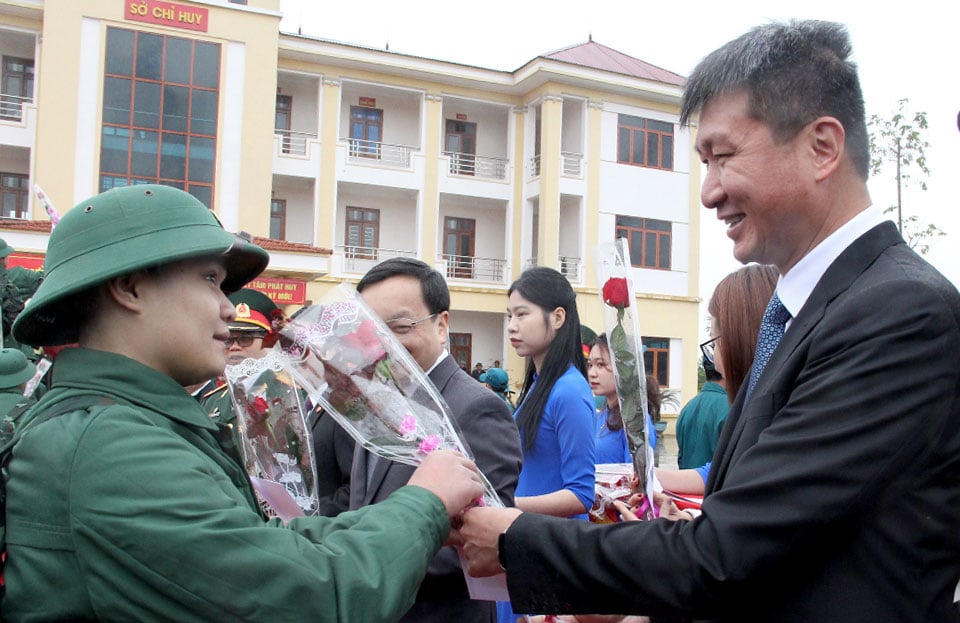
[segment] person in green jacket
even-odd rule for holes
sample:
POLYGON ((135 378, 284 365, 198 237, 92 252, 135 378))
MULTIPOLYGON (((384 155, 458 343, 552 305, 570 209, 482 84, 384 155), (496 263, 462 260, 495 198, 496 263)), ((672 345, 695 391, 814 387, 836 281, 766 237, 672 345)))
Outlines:
POLYGON ((0 352, 0 418, 9 416, 12 410, 16 407, 18 412, 25 406, 31 403, 32 399, 24 396, 24 385, 36 374, 36 367, 19 349, 11 348, 2 348, 0 352))
POLYGON ((7 278, 12 285, 16 287, 20 300, 24 301, 30 298, 37 289, 42 281, 43 275, 42 270, 34 270, 18 266, 7 267, 7 257, 15 251, 4 239, 0 238, 0 267, 5 273, 7 278))
POLYGON ((38 288, 43 276, 42 271, 29 270, 20 266, 7 267, 7 257, 15 250, 0 237, 0 320, 2 320, 2 347, 18 347, 29 359, 36 360, 37 356, 29 347, 18 344, 13 338, 10 332, 13 322, 22 310, 24 305, 24 301, 28 300, 38 288))
POLYGON ((332 518, 300 517, 287 522, 263 519, 241 463, 218 444, 218 428, 184 387, 215 376, 225 367, 225 341, 234 310, 223 291, 236 291, 265 268, 269 258, 264 250, 222 229, 213 214, 190 194, 161 185, 141 185, 111 190, 83 202, 65 214, 49 239, 45 280, 16 321, 13 334, 24 343, 40 346, 78 342, 80 347, 61 351, 54 364, 52 389, 22 418, 21 434, 3 475, 6 489, 6 559, 0 616, 7 620, 336 621, 365 623, 397 620, 412 603, 429 562, 450 534, 451 520, 482 495, 480 478, 473 463, 451 451, 428 454, 410 482, 382 503, 332 518))

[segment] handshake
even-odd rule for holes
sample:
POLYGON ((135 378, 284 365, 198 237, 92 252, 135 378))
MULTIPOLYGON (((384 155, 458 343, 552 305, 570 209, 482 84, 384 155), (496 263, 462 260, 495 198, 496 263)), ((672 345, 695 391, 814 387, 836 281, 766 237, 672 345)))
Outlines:
POLYGON ((474 576, 489 576, 504 572, 498 561, 498 538, 522 512, 517 508, 479 508, 477 504, 484 491, 482 479, 474 463, 458 452, 447 450, 437 450, 428 454, 409 480, 408 484, 425 488, 438 496, 443 503, 451 520, 452 531, 447 541, 448 545, 462 546, 469 565, 467 571, 474 576))

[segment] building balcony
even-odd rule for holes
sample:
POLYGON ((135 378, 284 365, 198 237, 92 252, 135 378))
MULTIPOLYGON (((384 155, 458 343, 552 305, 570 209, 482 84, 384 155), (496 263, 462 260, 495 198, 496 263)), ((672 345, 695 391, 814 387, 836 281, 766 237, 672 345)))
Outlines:
MULTIPOLYGON (((583 260, 579 257, 560 255, 558 258, 558 271, 572 283, 578 283, 582 282, 583 276, 583 260)), ((529 257, 524 262, 524 269, 535 268, 539 263, 539 258, 535 257, 529 257)))
POLYGON ((0 95, 0 143, 2 145, 30 148, 34 147, 37 122, 37 107, 30 99, 4 95, 0 95))
POLYGON ((529 177, 535 178, 540 176, 541 168, 541 157, 539 153, 529 159, 528 163, 529 177))
POLYGON ((503 283, 508 272, 506 260, 502 259, 446 254, 440 254, 440 259, 444 266, 446 279, 458 279, 497 283, 503 283))
POLYGON ((274 134, 273 141, 273 173, 293 177, 314 179, 320 169, 321 152, 318 140, 315 133, 289 131, 277 129, 274 134))
POLYGON ((583 155, 578 153, 568 152, 561 152, 561 172, 563 176, 580 178, 582 177, 583 155))
MULTIPOLYGON (((561 175, 567 177, 581 178, 583 174, 583 155, 578 153, 568 152, 561 152, 561 175)), ((528 160, 528 169, 530 178, 535 178, 541 175, 541 155, 537 154, 528 160)))
POLYGON ((362 164, 410 169, 412 163, 411 154, 418 149, 414 147, 352 138, 348 140, 348 162, 355 164, 362 164))
POLYGON ((310 143, 317 140, 317 132, 301 132, 279 129, 275 129, 275 133, 279 138, 281 155, 296 156, 306 157, 309 153, 309 147, 310 143))
POLYGON ((581 282, 583 277, 582 272, 582 258, 562 255, 559 258, 559 272, 565 276, 570 281, 576 283, 581 282))
POLYGON ((22 121, 24 114, 24 105, 32 103, 31 98, 5 94, 0 94, 0 121, 4 121, 18 123, 22 121))
POLYGON ((465 176, 483 179, 506 180, 508 160, 504 158, 456 152, 443 152, 448 159, 448 172, 452 175, 465 176))
POLYGON ((395 257, 405 257, 416 258, 416 252, 397 249, 374 247, 365 247, 345 245, 337 245, 334 252, 334 262, 340 269, 340 274, 363 275, 379 262, 395 257))

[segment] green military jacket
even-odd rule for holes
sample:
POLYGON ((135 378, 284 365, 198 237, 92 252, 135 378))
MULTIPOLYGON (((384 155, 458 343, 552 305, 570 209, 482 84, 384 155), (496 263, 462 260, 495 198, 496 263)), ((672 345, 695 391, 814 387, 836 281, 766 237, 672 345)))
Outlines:
POLYGON ((26 398, 18 387, 0 390, 0 418, 7 416, 13 408, 21 405, 25 405, 32 402, 32 398, 26 398))
POLYGON ((332 518, 297 518, 285 526, 278 520, 262 519, 242 468, 216 441, 217 426, 192 397, 168 377, 120 355, 73 348, 58 355, 52 389, 24 419, 25 432, 14 449, 5 477, 7 490, 5 591, 0 610, 6 620, 334 621, 363 623, 397 620, 411 605, 429 563, 448 533, 449 522, 441 500, 423 488, 405 486, 382 503, 332 518), (72 411, 30 427, 29 421, 66 398, 90 393, 106 397, 113 403, 72 411))
POLYGON ((13 266, 6 269, 7 276, 10 283, 16 287, 19 293, 21 300, 25 301, 34 295, 43 279, 43 272, 29 269, 19 266, 13 266))

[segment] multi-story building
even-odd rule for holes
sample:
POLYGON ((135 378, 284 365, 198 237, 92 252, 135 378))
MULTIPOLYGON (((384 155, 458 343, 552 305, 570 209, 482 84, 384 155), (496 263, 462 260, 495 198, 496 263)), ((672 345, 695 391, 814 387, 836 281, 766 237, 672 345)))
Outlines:
POLYGON ((279 0, 178 0, 0 0, 0 182, 3 208, 0 235, 18 251, 14 262, 41 264, 51 222, 34 189, 39 185, 60 212, 98 191, 129 184, 158 182, 186 189, 214 209, 227 229, 247 232, 272 253, 269 269, 256 285, 291 307, 317 300, 336 283, 358 279, 372 264, 391 256, 419 257, 445 273, 452 291, 451 351, 466 367, 502 360, 514 380, 521 378, 522 364, 509 347, 504 320, 507 287, 526 266, 543 265, 561 270, 576 289, 583 322, 602 331, 594 246, 619 236, 629 237, 647 368, 685 401, 695 394, 697 384, 699 176, 689 133, 677 124, 682 77, 591 41, 534 58, 515 71, 499 71, 279 32, 279 0))

